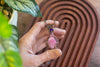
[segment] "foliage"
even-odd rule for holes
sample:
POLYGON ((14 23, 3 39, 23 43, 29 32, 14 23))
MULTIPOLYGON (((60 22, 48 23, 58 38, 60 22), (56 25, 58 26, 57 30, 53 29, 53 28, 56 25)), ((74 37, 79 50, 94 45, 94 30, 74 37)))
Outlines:
MULTIPOLYGON (((18 41, 19 38, 17 37, 19 37, 17 28, 15 26, 11 25, 8 24, 8 19, 0 12, 0 67, 22 67, 22 62, 21 58, 19 54, 18 41)), ((7 9, 7 11, 4 11, 4 15, 5 14, 9 15, 9 18, 12 13, 11 10, 12 10, 11 8, 15 9, 16 10, 28 13, 35 17, 39 17, 38 16, 42 17, 42 15, 38 6, 35 1, 36 0, 0 0, 0 11, 2 11, 2 13, 4 9, 7 9), (11 7, 10 10, 8 6, 8 5, 11 7), (7 12, 8 11, 10 12, 7 12)))
POLYGON ((36 0, 5 0, 6 3, 11 7, 16 10, 28 13, 35 17, 42 16, 38 6, 35 1, 36 0))
POLYGON ((11 27, 12 26, 8 25, 8 20, 5 16, 5 19, 4 16, 0 11, 0 36, 3 37, 9 37, 10 36, 12 32, 11 31, 11 27))
POLYGON ((22 62, 21 58, 19 54, 18 43, 18 38, 19 40, 18 35, 19 37, 18 32, 18 31, 16 27, 8 24, 8 19, 5 18, 5 16, 2 16, 4 15, 0 13, 0 67, 22 67, 22 62))

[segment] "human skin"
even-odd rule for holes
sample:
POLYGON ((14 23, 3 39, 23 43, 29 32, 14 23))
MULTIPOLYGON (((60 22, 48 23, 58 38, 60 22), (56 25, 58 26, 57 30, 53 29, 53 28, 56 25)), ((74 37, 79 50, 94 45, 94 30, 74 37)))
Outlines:
POLYGON ((48 50, 41 54, 37 55, 35 54, 47 46, 47 42, 48 38, 50 35, 50 34, 47 28, 46 29, 46 23, 48 25, 52 25, 55 24, 54 33, 54 34, 58 39, 62 39, 64 36, 66 32, 65 30, 57 28, 59 24, 59 22, 51 20, 47 20, 45 25, 44 21, 43 23, 43 21, 35 23, 31 29, 21 38, 20 37, 19 44, 20 53, 23 63, 23 67, 37 67, 44 63, 45 62, 50 60, 55 59, 62 55, 62 53, 60 49, 56 49, 48 50))

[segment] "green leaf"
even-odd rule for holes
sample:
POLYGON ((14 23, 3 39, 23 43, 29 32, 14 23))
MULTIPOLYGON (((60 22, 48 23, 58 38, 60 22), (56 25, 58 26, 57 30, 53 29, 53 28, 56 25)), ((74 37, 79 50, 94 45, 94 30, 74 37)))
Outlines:
POLYGON ((12 32, 12 30, 11 25, 8 24, 8 20, 0 11, 0 37, 5 37, 6 38, 11 36, 12 32))
POLYGON ((12 34, 11 38, 13 39, 16 44, 17 48, 18 46, 19 36, 19 32, 16 26, 12 25, 12 34))
POLYGON ((4 58, 3 53, 0 53, 0 67, 8 67, 7 62, 5 60, 5 56, 4 58))
POLYGON ((35 1, 36 0, 5 0, 6 3, 11 7, 16 10, 28 13, 35 17, 42 16, 39 8, 35 1))
POLYGON ((3 44, 4 50, 8 50, 19 51, 17 45, 19 44, 17 43, 16 43, 14 39, 10 38, 7 38, 3 40, 3 44))
POLYGON ((0 67, 22 67, 22 61, 19 54, 18 43, 19 36, 18 33, 19 35, 17 28, 17 27, 12 25, 11 28, 12 26, 12 35, 10 37, 6 38, 4 38, 0 37, 0 67))
POLYGON ((4 53, 0 53, 0 67, 22 67, 22 61, 20 56, 18 52, 14 51, 9 51, 11 50, 7 51, 4 53))
POLYGON ((1 41, 0 40, 1 47, 3 50, 4 51, 8 50, 19 51, 18 48, 18 41, 19 37, 18 33, 19 35, 17 28, 16 27, 12 25, 12 35, 8 38, 2 38, 0 39, 1 41))
POLYGON ((18 41, 19 39, 19 32, 16 26, 12 25, 12 36, 11 37, 18 41))

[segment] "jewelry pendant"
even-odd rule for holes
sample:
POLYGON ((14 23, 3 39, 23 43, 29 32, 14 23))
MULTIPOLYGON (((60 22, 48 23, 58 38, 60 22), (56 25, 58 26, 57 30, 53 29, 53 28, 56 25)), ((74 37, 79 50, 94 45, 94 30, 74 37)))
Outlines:
POLYGON ((56 47, 57 43, 56 39, 53 34, 54 33, 52 33, 49 38, 48 40, 48 44, 50 48, 54 49, 56 47))
POLYGON ((48 42, 49 48, 53 49, 57 47, 58 42, 57 39, 53 33, 54 31, 53 27, 54 29, 54 25, 47 25, 48 31, 49 29, 50 37, 48 38, 48 42))

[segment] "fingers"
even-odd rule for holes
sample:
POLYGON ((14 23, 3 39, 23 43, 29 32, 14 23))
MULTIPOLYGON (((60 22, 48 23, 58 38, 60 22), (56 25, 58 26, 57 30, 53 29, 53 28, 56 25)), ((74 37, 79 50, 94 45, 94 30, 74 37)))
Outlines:
POLYGON ((36 52, 36 53, 40 51, 47 46, 47 43, 45 42, 39 46, 36 52))
MULTIPOLYGON (((54 35, 58 38, 60 39, 63 38, 66 32, 64 29, 56 28, 54 28, 54 35)), ((45 30, 39 34, 38 39, 44 37, 44 36, 48 36, 48 38, 50 34, 49 31, 45 30)))
POLYGON ((55 59, 62 55, 62 53, 60 49, 56 49, 52 50, 49 50, 39 55, 37 55, 37 58, 39 62, 39 66, 40 65, 45 62, 50 60, 55 59))
POLYGON ((43 37, 36 42, 36 46, 31 47, 33 48, 33 50, 34 54, 46 47, 46 42, 48 37, 46 36, 44 37, 43 37))
POLYGON ((45 24, 49 25, 53 25, 54 23, 56 27, 57 25, 58 27, 59 23, 58 21, 48 20, 47 19, 46 23, 43 21, 35 23, 35 24, 31 29, 29 32, 29 33, 36 37, 40 32, 41 30, 42 29, 47 25, 45 24), (33 34, 34 34, 35 35, 33 35, 33 34))
POLYGON ((64 36, 66 32, 65 30, 57 28, 54 28, 54 35, 57 36, 64 36))
POLYGON ((57 36, 56 34, 56 38, 60 39, 64 38, 64 35, 60 36, 57 36))
MULTIPOLYGON (((57 28, 54 29, 54 34, 56 37, 56 38, 60 39, 64 38, 64 36, 66 32, 65 30, 57 28)), ((46 47, 47 43, 47 41, 49 36, 46 35, 46 33, 47 32, 48 33, 48 31, 42 33, 43 34, 44 33, 44 35, 40 36, 42 37, 38 39, 40 39, 45 37, 46 36, 47 38, 45 39, 45 43, 43 43, 40 45, 39 46, 37 51, 35 52, 37 52, 41 50, 46 47)), ((49 35, 50 34, 48 34, 48 35, 49 35)), ((43 40, 44 39, 42 39, 42 40, 43 40)))

